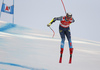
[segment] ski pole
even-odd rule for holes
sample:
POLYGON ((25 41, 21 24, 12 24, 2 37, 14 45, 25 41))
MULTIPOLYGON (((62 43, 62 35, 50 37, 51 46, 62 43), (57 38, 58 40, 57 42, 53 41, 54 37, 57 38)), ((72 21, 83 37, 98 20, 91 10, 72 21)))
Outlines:
POLYGON ((66 15, 66 10, 64 5, 63 0, 60 1, 62 2, 65 13, 66 15))
POLYGON ((54 30, 50 27, 49 28, 53 31, 53 35, 52 38, 53 38, 55 34, 54 30))

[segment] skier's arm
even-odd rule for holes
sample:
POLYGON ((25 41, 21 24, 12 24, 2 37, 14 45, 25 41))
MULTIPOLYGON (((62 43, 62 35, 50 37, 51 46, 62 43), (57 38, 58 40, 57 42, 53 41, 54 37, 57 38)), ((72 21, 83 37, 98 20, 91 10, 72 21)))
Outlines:
POLYGON ((48 25, 47 23, 47 26, 51 26, 51 24, 53 24, 56 20, 60 20, 61 22, 62 18, 63 17, 56 17, 52 19, 48 25))
POLYGON ((72 18, 71 22, 70 20, 71 23, 70 24, 75 22, 74 18, 72 18))
POLYGON ((74 18, 72 18, 72 23, 75 22, 74 18))

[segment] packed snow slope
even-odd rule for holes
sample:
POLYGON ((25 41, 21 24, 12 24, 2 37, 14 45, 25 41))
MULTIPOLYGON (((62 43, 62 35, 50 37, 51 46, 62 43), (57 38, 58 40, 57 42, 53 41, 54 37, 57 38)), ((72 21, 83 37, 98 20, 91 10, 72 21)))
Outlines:
POLYGON ((68 64, 69 58, 69 49, 67 40, 66 38, 66 43, 64 48, 64 52, 62 60, 62 63, 59 63, 60 51, 60 36, 56 34, 54 38, 52 38, 52 32, 46 32, 39 30, 35 30, 20 26, 15 24, 3 22, 0 21, 0 70, 100 70, 100 42, 98 42, 86 40, 81 39, 72 37, 72 39, 74 50, 72 61, 72 64, 68 64))

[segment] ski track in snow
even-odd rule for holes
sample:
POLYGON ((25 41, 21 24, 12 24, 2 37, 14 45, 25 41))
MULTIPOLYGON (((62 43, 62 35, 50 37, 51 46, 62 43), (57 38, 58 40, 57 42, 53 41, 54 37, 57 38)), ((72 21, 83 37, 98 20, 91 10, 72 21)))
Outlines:
MULTIPOLYGON (((12 36, 19 37, 23 38, 32 39, 44 40, 53 41, 60 41, 60 39, 59 39, 55 38, 57 39, 53 38, 49 38, 51 37, 47 35, 38 34, 34 34, 33 32, 33 36, 26 35, 12 34, 8 33, 0 32, 0 36, 5 36, 3 37, 12 36), (38 36, 40 37, 37 37, 38 36), (46 39, 46 37, 47 37, 47 38, 46 39)), ((91 41, 89 42, 83 41, 73 40, 73 43, 78 43, 91 45, 98 46, 100 47, 100 44, 96 43, 91 43, 91 41)), ((100 54, 100 52, 96 51, 92 51, 80 49, 74 49, 74 50, 82 52, 84 52, 92 54, 100 54)))

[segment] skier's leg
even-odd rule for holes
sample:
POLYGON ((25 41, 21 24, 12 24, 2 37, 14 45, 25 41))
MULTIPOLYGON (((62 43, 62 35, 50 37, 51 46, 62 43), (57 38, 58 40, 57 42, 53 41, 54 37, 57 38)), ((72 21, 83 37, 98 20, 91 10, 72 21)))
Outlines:
POLYGON ((68 28, 70 27, 66 28, 66 32, 65 33, 68 40, 69 48, 73 48, 71 38, 70 28, 68 28))
POLYGON ((63 54, 64 46, 65 39, 62 39, 61 44, 61 49, 60 53, 63 54))
POLYGON ((68 41, 70 53, 71 55, 73 52, 73 48, 71 38, 70 28, 68 27, 66 31, 66 34, 68 41))
POLYGON ((68 28, 67 27, 66 34, 68 40, 69 46, 70 56, 69 63, 71 63, 72 59, 73 48, 72 44, 71 37, 70 29, 68 28))
POLYGON ((59 63, 62 63, 62 56, 64 48, 65 36, 64 32, 62 27, 60 25, 59 30, 59 31, 61 38, 61 45, 60 54, 60 58, 59 63))
POLYGON ((64 37, 61 41, 61 48, 64 48, 65 41, 64 37))
POLYGON ((60 58, 59 63, 62 63, 62 57, 64 49, 64 43, 65 39, 62 39, 61 44, 60 54, 60 58))
POLYGON ((61 48, 64 48, 65 36, 65 34, 63 29, 60 25, 59 27, 59 31, 61 39, 61 48))

